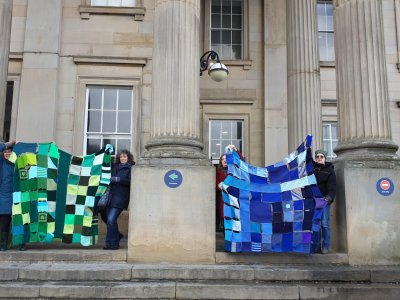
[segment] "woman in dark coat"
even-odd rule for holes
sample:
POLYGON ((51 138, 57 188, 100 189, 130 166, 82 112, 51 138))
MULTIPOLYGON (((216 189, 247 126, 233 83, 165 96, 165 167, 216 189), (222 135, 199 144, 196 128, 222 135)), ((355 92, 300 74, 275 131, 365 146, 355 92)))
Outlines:
POLYGON ((114 250, 119 249, 119 241, 123 236, 119 231, 117 220, 122 211, 128 207, 130 196, 131 168, 134 163, 132 154, 127 150, 123 150, 116 156, 116 163, 112 166, 111 175, 111 179, 110 200, 108 205, 106 208, 106 214, 107 232, 104 250, 114 250))
POLYGON ((3 152, 3 154, 0 158, 0 216, 1 238, 1 251, 6 251, 8 248, 8 240, 10 229, 12 211, 13 197, 13 184, 14 164, 9 161, 10 156, 12 151, 11 147, 15 145, 15 141, 2 144, 0 144, 0 152, 3 152))
MULTIPOLYGON (((330 246, 330 209, 331 205, 335 198, 336 192, 336 177, 333 164, 329 162, 326 162, 327 152, 323 150, 315 150, 314 172, 318 186, 327 203, 327 204, 323 209, 323 213, 321 221, 322 244, 321 251, 322 254, 328 254, 330 246)), ((316 251, 318 252, 320 249, 319 244, 316 251)))

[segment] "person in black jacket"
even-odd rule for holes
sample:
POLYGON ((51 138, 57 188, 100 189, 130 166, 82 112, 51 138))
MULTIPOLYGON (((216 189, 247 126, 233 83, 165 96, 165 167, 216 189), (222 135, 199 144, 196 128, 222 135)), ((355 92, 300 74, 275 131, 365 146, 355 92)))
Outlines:
POLYGON ((122 150, 116 157, 116 163, 112 166, 111 175, 111 180, 110 199, 107 207, 106 208, 106 215, 107 231, 104 250, 115 250, 119 249, 119 242, 123 236, 119 231, 117 220, 122 211, 128 207, 130 196, 131 170, 132 165, 134 165, 133 156, 128 150, 122 150))
MULTIPOLYGON (((330 209, 331 205, 334 200, 336 193, 336 177, 333 164, 329 162, 326 162, 327 152, 323 150, 315 150, 314 172, 318 186, 322 194, 327 202, 327 205, 323 209, 323 213, 321 221, 322 243, 321 253, 325 254, 329 253, 330 241, 330 209)), ((319 251, 319 247, 317 247, 317 251, 319 251)))

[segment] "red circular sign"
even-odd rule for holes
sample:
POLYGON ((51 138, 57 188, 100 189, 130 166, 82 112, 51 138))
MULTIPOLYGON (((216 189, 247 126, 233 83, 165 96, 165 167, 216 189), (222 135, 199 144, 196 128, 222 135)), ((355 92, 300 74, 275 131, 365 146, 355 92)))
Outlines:
POLYGON ((390 189, 391 185, 389 181, 387 180, 383 180, 380 182, 380 186, 382 190, 386 190, 385 191, 390 189))

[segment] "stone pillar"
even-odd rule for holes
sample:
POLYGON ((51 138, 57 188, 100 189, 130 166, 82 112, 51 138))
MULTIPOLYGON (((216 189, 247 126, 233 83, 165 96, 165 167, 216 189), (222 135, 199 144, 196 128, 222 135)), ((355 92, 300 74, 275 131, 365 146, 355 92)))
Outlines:
POLYGON ((336 0, 335 5, 335 38, 337 69, 338 110, 340 123, 339 145, 335 150, 340 159, 363 160, 369 161, 374 160, 393 160, 398 147, 391 139, 390 114, 388 100, 388 91, 383 27, 382 0, 336 0))
POLYGON ((342 208, 343 216, 346 224, 341 227, 346 229, 342 237, 346 241, 350 264, 398 264, 400 260, 398 253, 400 252, 400 224, 397 219, 400 208, 400 195, 399 191, 400 181, 400 162, 396 153, 398 146, 391 140, 390 114, 388 103, 388 92, 382 10, 382 0, 334 0, 336 68, 339 121, 339 144, 335 151, 338 156, 335 165, 338 181, 338 188, 336 205, 342 208), (381 178, 387 178, 391 184, 380 187, 381 178), (389 187, 394 190, 391 195, 389 187))
POLYGON ((0 138, 4 137, 3 136, 4 124, 4 118, 6 99, 7 80, 8 74, 8 66, 10 45, 12 14, 13 0, 0 0, 0 63, 0 138))
POLYGON ((137 262, 167 262, 176 263, 215 262, 215 170, 202 152, 203 146, 199 139, 200 132, 199 119, 199 60, 200 0, 156 0, 155 5, 153 64, 153 89, 151 123, 151 136, 146 146, 147 151, 132 171, 131 202, 129 212, 128 261, 137 262))
POLYGON ((199 1, 190 0, 188 1, 156 1, 154 28, 153 73, 153 97, 152 108, 151 137, 146 146, 147 151, 144 157, 151 158, 163 158, 173 158, 181 163, 189 162, 178 158, 206 158, 202 152, 203 145, 199 140, 200 133, 199 112, 199 63, 200 55, 199 48, 200 16, 199 1))
POLYGON ((316 0, 286 0, 287 12, 287 37, 288 101, 288 121, 289 151, 293 150, 303 141, 307 134, 312 134, 313 138, 313 149, 321 148, 322 142, 321 102, 318 41, 316 10, 316 0))
POLYGON ((16 136, 18 140, 24 141, 47 142, 55 140, 56 122, 56 113, 58 93, 58 82, 61 28, 62 20, 62 0, 38 0, 27 2, 27 13, 25 31, 25 37, 19 101, 18 110, 18 120, 16 131, 16 136))

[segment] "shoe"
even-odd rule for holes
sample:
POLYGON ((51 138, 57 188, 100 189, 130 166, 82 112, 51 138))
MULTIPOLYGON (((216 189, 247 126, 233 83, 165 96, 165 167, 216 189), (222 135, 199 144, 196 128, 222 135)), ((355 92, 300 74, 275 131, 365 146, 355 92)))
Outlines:
POLYGON ((324 254, 328 254, 329 252, 330 251, 326 248, 322 248, 321 253, 324 254))
POLYGON ((1 251, 7 251, 8 249, 8 234, 9 236, 8 232, 1 232, 1 251))
POLYGON ((19 251, 25 251, 26 249, 26 244, 24 243, 25 244, 21 244, 19 248, 19 251))
POLYGON ((121 233, 119 233, 119 241, 125 236, 121 233))
POLYGON ((103 250, 118 250, 119 249, 119 245, 113 246, 105 245, 107 246, 103 247, 103 250))

